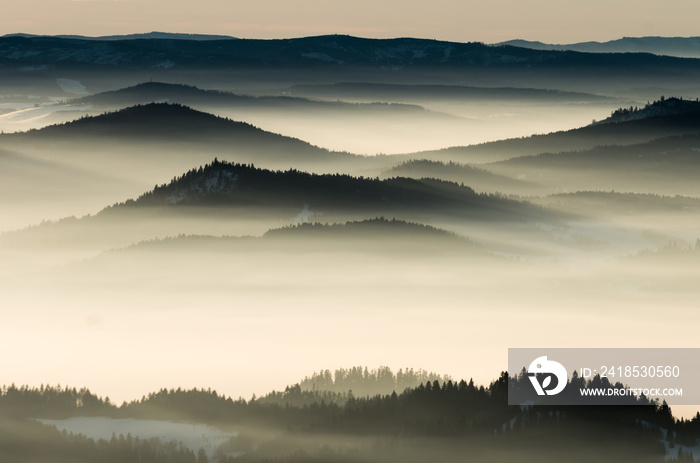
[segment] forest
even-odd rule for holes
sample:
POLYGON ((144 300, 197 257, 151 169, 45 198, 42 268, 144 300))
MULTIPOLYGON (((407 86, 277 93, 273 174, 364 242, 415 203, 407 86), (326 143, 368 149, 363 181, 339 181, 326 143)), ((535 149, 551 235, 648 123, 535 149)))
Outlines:
MULTIPOLYGON (((692 446, 700 427, 700 414, 688 420, 675 418, 667 404, 638 399, 627 406, 507 406, 507 383, 529 385, 525 376, 510 377, 505 373, 487 386, 478 386, 471 380, 442 380, 435 374, 411 370, 394 373, 388 368, 370 371, 357 367, 337 370, 332 374, 323 370, 284 390, 249 399, 225 397, 210 389, 162 390, 118 406, 86 389, 52 386, 30 387, 4 386, 0 391, 0 414, 3 428, 1 449, 3 461, 116 461, 158 462, 363 461, 369 453, 380 451, 390 461, 420 461, 418 447, 440 447, 438 454, 445 461, 461 461, 463 457, 480 459, 489 454, 488 461, 507 461, 508 456, 520 455, 527 461, 553 457, 575 450, 569 461, 618 461, 622 458, 638 461, 665 461, 667 446, 692 446), (163 420, 187 423, 205 423, 224 429, 237 429, 237 435, 219 447, 214 457, 173 442, 139 438, 131 435, 114 435, 111 439, 97 441, 40 424, 35 419, 66 419, 72 417, 109 417, 115 419, 163 420), (418 385, 386 394, 362 395, 352 391, 386 390, 417 381, 418 385), (542 448, 543 436, 553 445, 542 448)), ((611 386, 605 378, 596 377, 587 381, 611 386)), ((680 454, 680 461, 691 456, 680 454)))

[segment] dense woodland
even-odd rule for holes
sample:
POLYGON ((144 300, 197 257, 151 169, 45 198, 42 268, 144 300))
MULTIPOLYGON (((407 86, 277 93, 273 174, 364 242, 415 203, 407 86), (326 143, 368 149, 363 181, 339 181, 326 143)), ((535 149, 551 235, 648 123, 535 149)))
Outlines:
POLYGON ((436 454, 446 461, 461 461, 459 455, 491 455, 486 461, 504 461, 508 452, 523 455, 526 461, 535 461, 538 447, 549 458, 575 449, 570 461, 616 461, 627 457, 640 461, 664 461, 664 437, 669 445, 694 445, 694 440, 700 433, 700 413, 690 420, 675 420, 669 406, 640 399, 635 406, 507 406, 508 383, 528 382, 523 376, 509 378, 506 373, 486 387, 475 385, 473 381, 429 380, 400 392, 361 396, 344 389, 352 385, 357 390, 384 389, 438 375, 421 371, 402 371, 395 375, 388 368, 369 372, 361 367, 337 371, 335 376, 324 370, 283 391, 248 400, 225 397, 212 390, 162 390, 118 406, 84 389, 43 386, 39 388, 4 386, 0 394, 0 424, 5 430, 0 436, 2 461, 72 461, 197 462, 208 461, 207 457, 172 443, 121 436, 96 442, 81 436, 68 435, 39 424, 31 418, 65 418, 79 416, 155 419, 207 424, 240 431, 240 435, 219 449, 216 460, 222 462, 297 461, 363 461, 368 452, 385 456, 387 461, 421 461, 411 452, 440 444, 436 454), (321 387, 336 388, 330 392, 321 387))
POLYGON ((675 97, 665 98, 663 95, 659 100, 646 104, 643 108, 636 107, 620 108, 612 112, 611 116, 603 121, 603 123, 615 123, 637 119, 652 117, 660 117, 664 116, 700 112, 700 102, 698 99, 694 100, 684 100, 683 98, 675 97))
POLYGON ((438 216, 472 217, 489 220, 527 220, 555 215, 539 207, 506 198, 498 194, 477 193, 470 187, 447 181, 427 178, 419 180, 399 177, 382 180, 375 178, 357 177, 344 174, 312 174, 292 169, 285 171, 274 171, 257 168, 253 165, 232 163, 215 159, 212 163, 189 171, 181 176, 173 178, 169 184, 158 185, 151 191, 134 200, 129 200, 105 211, 117 210, 123 207, 165 207, 182 206, 255 207, 277 209, 290 208, 297 211, 305 205, 311 205, 317 212, 358 212, 377 215, 401 213, 413 214, 420 213, 438 216))

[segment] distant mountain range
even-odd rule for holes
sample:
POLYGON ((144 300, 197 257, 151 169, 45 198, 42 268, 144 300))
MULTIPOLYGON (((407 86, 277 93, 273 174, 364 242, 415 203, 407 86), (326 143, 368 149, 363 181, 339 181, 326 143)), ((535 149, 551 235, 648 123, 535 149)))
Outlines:
MULTIPOLYGON (((603 42, 592 41, 567 44, 555 44, 519 39, 510 40, 493 44, 493 46, 510 46, 545 51, 572 51, 588 53, 648 53, 685 58, 700 58, 700 37, 671 37, 645 36, 643 37, 629 37, 603 42)), ((251 40, 225 35, 174 33, 152 31, 154 32, 120 35, 98 36, 93 37, 80 35, 42 35, 22 33, 7 34, 0 37, 1 38, 45 38, 66 39, 105 42, 128 40, 169 40, 202 41, 235 40, 251 40)), ((298 38, 289 40, 302 40, 306 38, 298 38)))
POLYGON ((232 67, 315 66, 441 67, 474 68, 564 68, 573 66, 625 68, 630 66, 681 67, 700 70, 700 63, 679 58, 626 54, 585 54, 567 51, 536 50, 510 46, 493 47, 480 43, 460 43, 410 38, 384 39, 368 39, 342 35, 323 36, 276 40, 197 40, 170 37, 146 40, 121 39, 103 40, 77 38, 9 36, 0 38, 0 63, 6 68, 34 66, 54 66, 65 69, 76 65, 102 68, 120 66, 129 68, 226 69, 232 67))
POLYGON ((537 41, 513 40, 494 44, 498 46, 513 46, 537 50, 564 50, 591 53, 649 53, 687 58, 700 58, 700 37, 630 37, 604 42, 593 41, 570 44, 549 44, 537 41))

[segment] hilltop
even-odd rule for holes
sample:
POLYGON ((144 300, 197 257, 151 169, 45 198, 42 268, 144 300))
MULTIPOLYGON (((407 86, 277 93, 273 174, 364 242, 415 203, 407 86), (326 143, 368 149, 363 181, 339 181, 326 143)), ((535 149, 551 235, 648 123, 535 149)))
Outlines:
POLYGON ((389 215, 393 212, 464 216, 498 219, 523 218, 541 213, 522 203, 491 195, 478 194, 471 188, 454 183, 433 179, 418 180, 398 177, 384 180, 357 177, 341 174, 311 174, 295 170, 277 171, 256 168, 251 165, 237 164, 215 160, 211 164, 190 171, 166 184, 161 185, 135 199, 116 207, 191 206, 210 206, 272 208, 289 208, 296 210, 308 205, 317 213, 351 211, 383 215, 389 215))
POLYGON ((323 165, 335 165, 339 162, 355 162, 360 158, 350 154, 335 152, 320 148, 298 139, 266 131, 250 124, 212 115, 180 104, 160 103, 142 104, 95 116, 86 116, 76 120, 25 132, 0 135, 0 141, 18 152, 29 151, 33 152, 40 151, 45 158, 83 161, 87 156, 110 163, 121 161, 115 168, 121 170, 127 166, 123 163, 128 159, 134 162, 134 166, 152 170, 152 165, 143 165, 148 160, 164 159, 166 168, 196 165, 215 156, 223 156, 236 161, 264 164, 276 168, 305 167, 323 165))
POLYGON ((696 102, 671 98, 668 103, 659 102, 642 109, 632 110, 621 109, 614 112, 610 118, 575 129, 502 140, 467 146, 458 146, 437 150, 399 155, 406 159, 423 159, 446 162, 452 161, 475 164, 501 161, 520 157, 568 151, 590 150, 597 147, 613 145, 622 146, 646 143, 659 139, 700 133, 700 112, 696 102))
POLYGON ((697 119, 697 114, 692 113, 700 113, 700 100, 696 99, 695 101, 676 97, 666 98, 662 96, 659 100, 647 104, 641 108, 636 107, 624 108, 620 108, 614 111, 610 117, 594 124, 600 124, 617 123, 647 119, 652 118, 660 118, 685 115, 689 118, 697 119))
POLYGON ((190 85, 159 82, 151 81, 116 90, 103 92, 67 101, 70 106, 80 110, 82 106, 89 105, 99 108, 110 108, 157 103, 181 104, 188 106, 200 106, 208 108, 227 108, 238 109, 245 108, 300 111, 307 110, 342 110, 356 112, 362 110, 380 111, 384 113, 391 111, 399 113, 412 112, 427 112, 423 107, 411 104, 391 103, 349 103, 338 101, 321 101, 298 97, 286 96, 259 96, 243 95, 230 92, 214 90, 206 90, 190 85))
POLYGON ((644 37, 625 37, 620 39, 603 42, 592 41, 569 44, 549 44, 536 41, 530 41, 517 39, 499 43, 495 45, 507 45, 538 50, 567 50, 590 53, 651 53, 662 55, 690 58, 700 58, 700 37, 663 37, 648 36, 644 37))
MULTIPOLYGON (((259 135, 265 132, 247 123, 234 121, 196 110, 180 104, 162 103, 147 103, 133 106, 95 116, 84 117, 77 120, 33 130, 24 133, 4 135, 13 138, 23 138, 28 136, 49 137, 81 137, 90 136, 137 137, 158 138, 163 136, 181 138, 189 138, 193 136, 230 135, 259 135)), ((280 139, 291 139, 279 135, 268 134, 280 139)))

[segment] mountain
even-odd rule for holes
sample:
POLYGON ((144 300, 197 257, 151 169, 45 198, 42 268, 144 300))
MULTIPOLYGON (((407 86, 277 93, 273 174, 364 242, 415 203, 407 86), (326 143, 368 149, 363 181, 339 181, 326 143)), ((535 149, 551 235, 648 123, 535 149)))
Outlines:
POLYGON ((485 192, 511 194, 523 194, 537 190, 538 186, 533 183, 518 180, 504 176, 496 175, 484 169, 465 164, 450 162, 446 163, 423 159, 406 161, 382 172, 380 178, 405 177, 417 179, 426 178, 433 178, 465 184, 478 191, 485 192))
MULTIPOLYGON (((283 93, 273 96, 244 94, 203 89, 190 85, 150 81, 120 89, 96 93, 92 95, 29 107, 19 104, 17 110, 0 116, 0 128, 8 133, 62 123, 86 116, 96 116, 108 111, 114 111, 130 106, 160 102, 176 103, 220 116, 248 122, 271 131, 310 141, 317 145, 336 150, 372 154, 396 145, 396 130, 402 130, 429 147, 427 137, 419 137, 419 133, 434 132, 452 134, 465 133, 465 125, 474 125, 471 121, 437 110, 428 110, 416 104, 388 103, 383 100, 364 103, 343 102, 338 99, 326 100, 295 97, 283 93)), ((411 140, 403 140, 406 146, 415 146, 411 140)))
MULTIPOLYGON (((680 195, 694 197, 700 196, 697 178, 700 173, 700 133, 681 136, 660 138, 649 142, 625 146, 609 145, 586 150, 561 152, 519 157, 483 166, 492 172, 528 180, 532 180, 561 192, 572 192, 581 190, 604 191, 615 191, 676 196, 680 195)), ((644 124, 654 122, 657 117, 608 125, 644 124)), ((693 113, 692 119, 698 121, 700 113, 693 113)), ((669 118, 682 118, 685 116, 672 116, 669 118)))
POLYGON ((133 201, 111 208, 115 212, 124 208, 190 206, 236 207, 257 208, 261 212, 278 208, 297 210, 308 207, 316 214, 329 215, 334 213, 345 212, 390 216, 399 213, 410 215, 418 214, 424 217, 442 215, 497 220, 523 219, 538 216, 542 211, 530 210, 522 203, 493 196, 475 193, 473 189, 450 182, 432 179, 417 180, 399 177, 385 180, 372 179, 338 174, 316 175, 293 170, 283 172, 255 168, 249 165, 235 164, 216 160, 202 168, 192 170, 166 184, 161 185, 133 201))
POLYGON ((548 44, 536 41, 519 40, 512 40, 495 44, 497 46, 513 46, 537 50, 567 50, 590 53, 650 53, 661 55, 689 58, 700 58, 700 37, 658 37, 648 36, 646 37, 630 37, 604 42, 593 41, 570 44, 548 44))
POLYGON ((577 92, 568 92, 555 90, 531 88, 509 88, 478 87, 459 85, 430 85, 348 82, 331 84, 308 84, 291 86, 288 90, 289 94, 307 97, 337 99, 388 101, 407 101, 418 100, 441 101, 463 100, 468 101, 486 101, 503 100, 508 102, 521 101, 535 101, 539 103, 568 102, 597 102, 610 100, 610 98, 592 94, 577 92))
MULTIPOLYGON (((286 285, 295 280, 302 286, 312 288, 321 280, 335 279, 347 282, 371 279, 374 285, 384 280, 388 286, 398 284, 393 277, 409 264, 435 275, 450 273, 450 267, 457 265, 464 269, 479 263, 508 263, 503 259, 490 254, 474 241, 439 228, 396 219, 374 218, 332 224, 312 223, 299 223, 269 230, 257 237, 200 234, 156 235, 132 245, 108 249, 86 259, 77 259, 57 273, 55 269, 48 270, 52 280, 57 279, 64 288, 89 281, 97 285, 109 284, 116 271, 122 280, 141 288, 146 280, 151 289, 185 285, 197 287, 231 287, 231 275, 245 273, 247 280, 264 279, 265 283, 286 285), (358 266, 372 268, 358 274, 358 266)), ((87 239, 99 232, 95 221, 101 222, 102 227, 111 222, 117 229, 128 230, 124 223, 130 217, 134 217, 133 211, 120 211, 119 215, 105 215, 92 222, 82 219, 72 229, 87 239)), ((240 209, 237 214, 230 214, 227 220, 250 220, 251 215, 245 215, 240 209)), ((214 218, 191 209, 190 214, 198 220, 210 220, 214 218)), ((164 216, 165 212, 150 208, 149 213, 164 216)), ((68 241, 64 249, 78 249, 68 241)), ((64 233, 55 229, 53 240, 64 233)), ((176 231, 177 227, 170 227, 170 233, 176 231)))
POLYGON ((348 82, 547 89, 623 97, 632 101, 648 98, 652 94, 693 91, 700 76, 700 60, 639 53, 582 53, 573 51, 535 50, 510 46, 491 46, 480 43, 461 43, 412 38, 370 39, 340 35, 264 40, 241 39, 195 40, 167 38, 100 40, 50 37, 0 37, 0 74, 6 94, 29 94, 46 99, 107 91, 151 80, 175 82, 242 93, 239 89, 282 89, 301 84, 328 84, 348 82))
POLYGON ((404 259, 415 257, 422 258, 428 252, 449 256, 455 253, 486 256, 487 254, 473 241, 440 228, 407 221, 380 217, 332 224, 303 222, 280 228, 270 229, 260 237, 242 237, 199 235, 180 235, 162 239, 146 240, 125 248, 103 254, 109 258, 125 258, 134 253, 165 256, 171 253, 198 253, 224 256, 235 254, 239 256, 275 251, 281 255, 295 255, 313 253, 309 261, 313 261, 313 255, 322 251, 328 255, 349 252, 363 255, 386 256, 400 253, 404 259))
MULTIPOLYGON (((397 178, 382 180, 335 174, 316 175, 295 170, 274 171, 215 160, 210 164, 194 169, 138 197, 106 208, 99 213, 81 218, 70 218, 0 235, 0 249, 22 249, 29 255, 36 253, 45 262, 54 251, 59 261, 72 253, 81 257, 102 251, 156 238, 176 235, 259 236, 282 225, 317 221, 342 223, 365 220, 369 217, 381 217, 451 228, 460 223, 466 226, 507 222, 515 233, 519 226, 534 222, 551 222, 567 216, 559 212, 554 214, 540 207, 498 196, 476 193, 471 188, 438 180, 397 178)), ((282 236, 287 238, 328 236, 342 241, 342 229, 351 231, 385 229, 388 236, 415 233, 430 237, 443 233, 430 228, 396 222, 375 221, 341 228, 305 228, 273 232, 267 239, 282 236)), ((455 240, 442 234, 440 240, 455 240)))
POLYGON ((595 68, 641 66, 700 69, 700 62, 677 58, 627 54, 588 54, 566 51, 533 50, 509 46, 494 47, 478 43, 461 43, 409 38, 385 39, 368 39, 342 35, 273 40, 184 40, 168 38, 153 38, 143 41, 126 39, 105 41, 51 37, 0 37, 0 63, 11 68, 35 65, 49 65, 62 68, 78 65, 100 68, 113 68, 118 65, 129 67, 167 67, 182 68, 203 67, 213 69, 229 68, 233 66, 260 66, 264 67, 312 65, 319 66, 390 66, 480 68, 556 68, 578 66, 595 68))
MULTIPOLYGON (((149 138, 174 137, 184 139, 195 137, 227 136, 254 137, 262 135, 263 131, 247 123, 233 121, 196 110, 180 104, 160 103, 150 103, 143 105, 138 105, 92 117, 86 117, 73 121, 19 134, 5 134, 6 138, 12 140, 31 138, 78 138, 94 136, 101 137, 138 137, 149 138)), ((272 138, 290 140, 286 137, 270 134, 272 138)))
POLYGON ((661 99, 652 103, 648 103, 642 108, 631 107, 629 108, 621 108, 613 112, 611 116, 597 123, 597 124, 616 123, 653 118, 659 118, 671 116, 678 116, 685 115, 689 113, 700 113, 700 100, 696 99, 695 101, 672 97, 667 99, 661 96, 661 99))
POLYGON ((239 110, 243 108, 268 109, 276 111, 283 110, 303 111, 307 110, 329 110, 349 112, 367 111, 394 112, 425 112, 424 108, 415 105, 399 104, 358 104, 344 103, 337 101, 330 102, 311 100, 304 98, 285 96, 257 96, 243 95, 213 90, 204 90, 190 85, 155 82, 144 82, 134 86, 112 91, 104 92, 68 101, 71 106, 91 105, 100 108, 112 108, 159 102, 175 103, 190 106, 201 106, 209 108, 217 108, 226 107, 239 110))
POLYGON ((274 168, 307 167, 320 163, 355 162, 357 157, 349 154, 333 152, 316 147, 297 139, 267 132, 249 124, 219 117, 176 104, 152 103, 127 108, 117 111, 26 132, 0 135, 2 143, 19 151, 41 152, 43 156, 56 159, 85 161, 86 156, 112 163, 119 160, 123 168, 129 167, 123 163, 128 159, 136 163, 133 168, 143 165, 145 161, 168 158, 172 162, 187 162, 188 166, 209 160, 213 156, 221 156, 231 160, 263 164, 274 168))
POLYGON ((106 205, 134 196, 191 168, 209 162, 215 157, 276 169, 303 168, 316 172, 355 170, 364 164, 364 158, 322 149, 297 139, 265 131, 249 124, 219 117, 183 106, 163 103, 131 107, 97 116, 86 117, 70 122, 27 132, 0 135, 0 178, 1 186, 0 207, 8 213, 0 222, 0 231, 29 225, 43 220, 97 212, 106 205))
POLYGON ((689 223, 700 222, 700 198, 696 197, 674 196, 666 196, 650 194, 623 193, 611 191, 580 191, 575 193, 549 195, 541 198, 528 198, 528 201, 553 209, 568 211, 575 210, 579 213, 598 219, 603 218, 617 218, 642 217, 648 225, 651 216, 657 218, 661 216, 673 217, 677 220, 682 217, 689 223))
POLYGON ((243 39, 197 40, 167 38, 99 40, 50 37, 0 37, 0 74, 6 94, 28 94, 47 99, 69 95, 95 93, 128 86, 152 79, 234 91, 241 94, 240 89, 282 89, 301 84, 329 84, 341 82, 355 82, 427 85, 451 85, 480 87, 554 89, 561 91, 607 95, 638 101, 653 94, 693 91, 700 76, 700 60, 639 53, 582 53, 573 51, 535 50, 511 46, 492 46, 481 43, 461 43, 412 38, 370 39, 341 35, 328 35, 288 39, 264 40, 243 39))
POLYGON ((614 111, 610 118, 576 129, 504 140, 463 147, 453 147, 440 150, 426 151, 402 155, 398 159, 427 159, 435 161, 447 162, 451 161, 464 163, 477 164, 500 161, 525 156, 576 150, 586 150, 605 145, 628 145, 644 143, 660 138, 696 134, 700 132, 700 113, 695 110, 697 103, 684 100, 676 106, 679 100, 674 98, 669 101, 656 103, 644 109, 636 111, 632 109, 635 117, 626 117, 628 110, 620 110, 617 116, 614 111))
POLYGON ((408 243, 416 250, 420 247, 432 242, 439 242, 444 245, 451 242, 451 249, 455 251, 467 247, 474 247, 474 243, 451 232, 432 226, 402 220, 381 218, 353 221, 340 224, 303 223, 295 225, 271 230, 262 235, 264 239, 279 240, 300 240, 313 239, 314 245, 333 242, 341 242, 340 246, 346 246, 350 243, 359 244, 366 248, 370 239, 381 244, 383 250, 388 251, 397 245, 404 246, 408 243))

